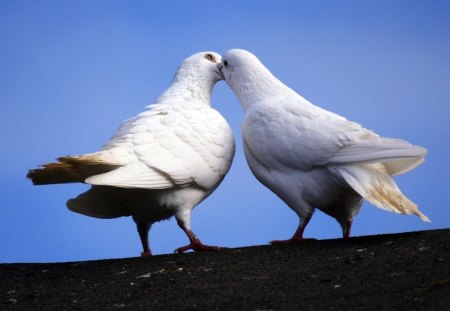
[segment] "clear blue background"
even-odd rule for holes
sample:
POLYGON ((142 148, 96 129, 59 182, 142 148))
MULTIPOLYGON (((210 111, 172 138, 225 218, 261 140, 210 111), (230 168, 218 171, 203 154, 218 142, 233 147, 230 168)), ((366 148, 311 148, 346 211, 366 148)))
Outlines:
MULTIPOLYGON (((14 1, 0 0, 0 95, 1 111, 0 134, 0 192, 0 262, 49 262, 137 256, 142 249, 131 218, 108 220, 95 219, 69 212, 65 206, 66 200, 87 189, 86 185, 33 186, 25 177, 27 170, 66 154, 94 152, 105 143, 123 120, 140 112, 168 86, 179 63, 188 56, 198 51, 211 50, 222 53, 231 48, 243 48, 255 53, 275 75, 315 104, 338 113, 385 136, 402 138, 429 149, 427 162, 417 169, 396 179, 403 192, 432 220, 431 224, 421 222, 419 218, 393 214, 365 204, 353 227, 353 235, 365 235, 444 228, 450 225, 448 196, 450 192, 450 1, 98 1, 14 1)), ((219 82, 213 93, 213 105, 229 120, 237 140, 237 153, 231 171, 217 191, 194 210, 192 222, 194 230, 205 243, 232 247, 265 244, 271 240, 291 237, 298 223, 298 218, 283 202, 257 182, 248 169, 243 155, 239 128, 243 113, 238 101, 224 82, 219 82)), ((169 253, 188 241, 174 220, 154 224, 150 234, 151 248, 155 254, 169 253)), ((341 237, 341 231, 334 219, 317 211, 304 236, 323 239, 341 237)))

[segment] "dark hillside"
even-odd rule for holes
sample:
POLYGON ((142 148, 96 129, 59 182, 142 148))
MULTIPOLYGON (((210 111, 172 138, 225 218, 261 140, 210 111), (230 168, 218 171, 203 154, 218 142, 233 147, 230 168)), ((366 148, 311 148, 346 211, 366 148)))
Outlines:
POLYGON ((339 310, 425 310, 450 310, 450 229, 439 230, 387 235, 359 237, 348 239, 313 241, 297 246, 259 246, 227 250, 214 253, 199 253, 164 255, 147 258, 136 258, 50 264, 0 264, 0 310, 215 310, 316 310, 320 309, 339 310))

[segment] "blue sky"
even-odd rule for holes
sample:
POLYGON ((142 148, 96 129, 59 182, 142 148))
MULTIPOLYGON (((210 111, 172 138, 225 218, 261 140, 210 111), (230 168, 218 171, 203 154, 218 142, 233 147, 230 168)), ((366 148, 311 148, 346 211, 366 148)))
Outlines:
MULTIPOLYGON (((315 104, 358 122, 384 136, 402 138, 429 149, 426 164, 396 179, 401 189, 432 220, 431 224, 421 222, 419 218, 388 213, 366 203, 354 223, 352 235, 365 235, 445 228, 450 225, 449 194, 450 151, 450 1, 84 1, 3 1, 0 6, 0 100, 2 115, 0 126, 1 160, 0 262, 53 262, 137 256, 142 248, 133 222, 129 217, 105 221, 68 212, 64 202, 87 189, 87 185, 75 184, 35 187, 25 177, 27 170, 63 155, 93 152, 103 145, 125 119, 140 112, 168 87, 179 62, 197 51, 211 50, 222 53, 231 48, 242 48, 253 52, 276 76, 315 104)), ((244 114, 237 99, 224 82, 219 82, 213 93, 213 104, 229 121, 237 140, 237 151, 232 168, 220 188, 194 210, 192 221, 193 229, 204 243, 233 247, 266 244, 269 240, 289 238, 296 229, 298 218, 281 200, 257 182, 247 167, 242 150, 239 127, 244 114)), ((169 253, 188 242, 174 220, 156 223, 150 233, 151 249, 156 254, 169 253)), ((341 237, 341 230, 335 220, 317 211, 305 232, 305 237, 324 239, 341 237)))

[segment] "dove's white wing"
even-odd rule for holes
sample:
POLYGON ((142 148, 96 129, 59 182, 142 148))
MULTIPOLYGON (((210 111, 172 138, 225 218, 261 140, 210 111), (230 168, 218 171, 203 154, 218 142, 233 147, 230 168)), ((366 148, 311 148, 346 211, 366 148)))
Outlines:
POLYGON ((311 104, 302 98, 298 96, 284 98, 279 102, 254 105, 247 112, 246 117, 242 130, 246 146, 259 161, 269 167, 278 164, 279 169, 289 169, 294 168, 307 171, 317 166, 323 166, 329 164, 369 163, 382 162, 390 174, 400 174, 413 168, 423 162, 423 157, 426 152, 423 148, 411 145, 405 141, 397 139, 382 138, 358 124, 350 121, 338 115, 311 104), (302 106, 297 102, 302 101, 302 106))
POLYGON ((298 98, 284 98, 283 101, 254 105, 248 109, 242 128, 244 140, 251 151, 263 163, 270 167, 276 166, 280 169, 298 169, 307 171, 316 166, 326 165, 331 157, 335 155, 342 147, 349 145, 359 139, 369 137, 377 137, 377 135, 355 123, 348 121, 344 118, 315 106, 311 105, 310 110, 295 104, 298 98))
POLYGON ((172 107, 165 109, 156 105, 155 109, 142 113, 135 118, 126 122, 112 139, 103 149, 111 152, 115 149, 128 150, 130 163, 113 171, 88 178, 85 182, 96 185, 106 185, 131 188, 161 189, 175 187, 182 187, 195 184, 206 189, 213 187, 225 174, 234 153, 234 141, 227 123, 217 111, 208 107, 194 109, 178 104, 176 109, 172 107))
POLYGON ((342 148, 333 156, 329 160, 329 164, 367 163, 383 163, 387 171, 391 175, 396 175, 404 173, 416 167, 424 162, 424 158, 427 152, 425 148, 413 145, 404 140, 391 138, 376 137, 365 140, 359 140, 352 144, 342 148))

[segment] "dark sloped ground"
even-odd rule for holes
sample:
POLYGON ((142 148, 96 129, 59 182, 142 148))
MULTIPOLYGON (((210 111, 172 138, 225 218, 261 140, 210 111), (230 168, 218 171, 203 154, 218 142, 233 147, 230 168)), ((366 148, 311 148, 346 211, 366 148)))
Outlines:
POLYGON ((196 310, 315 310, 319 309, 352 310, 450 310, 450 229, 440 230, 333 240, 312 241, 299 246, 260 246, 229 250, 213 253, 196 253, 176 255, 163 255, 150 258, 138 258, 50 264, 0 264, 0 310, 7 310, 177 310, 181 309, 196 310))

